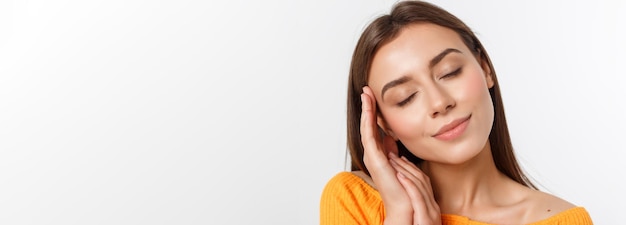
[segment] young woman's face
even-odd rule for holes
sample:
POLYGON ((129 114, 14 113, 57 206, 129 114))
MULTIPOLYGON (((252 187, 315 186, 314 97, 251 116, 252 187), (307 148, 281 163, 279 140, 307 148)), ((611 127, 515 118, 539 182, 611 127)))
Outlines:
POLYGON ((378 123, 388 134, 399 140, 415 155, 427 161, 456 164, 464 162, 477 155, 486 146, 494 117, 494 111, 488 88, 494 86, 488 67, 482 65, 454 31, 437 25, 424 23, 411 25, 403 29, 396 38, 382 46, 374 57, 371 67, 368 85, 374 93, 380 112, 378 123))

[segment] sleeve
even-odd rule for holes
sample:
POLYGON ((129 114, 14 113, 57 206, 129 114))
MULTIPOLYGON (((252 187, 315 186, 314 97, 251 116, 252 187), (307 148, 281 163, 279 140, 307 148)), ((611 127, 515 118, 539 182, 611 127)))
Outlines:
POLYGON ((383 220, 379 213, 381 209, 382 205, 371 204, 367 201, 367 192, 361 189, 362 184, 359 184, 356 179, 361 179, 348 172, 342 172, 333 177, 326 185, 322 193, 320 203, 320 225, 378 225, 383 224, 383 220))
POLYGON ((562 212, 550 218, 543 221, 537 223, 533 223, 533 225, 590 225, 594 225, 589 214, 584 207, 575 207, 562 212))
POLYGON ((562 224, 575 225, 593 225, 592 219, 591 218, 589 214, 584 207, 578 207, 574 209, 573 209, 571 213, 567 214, 567 216, 565 216, 562 224))

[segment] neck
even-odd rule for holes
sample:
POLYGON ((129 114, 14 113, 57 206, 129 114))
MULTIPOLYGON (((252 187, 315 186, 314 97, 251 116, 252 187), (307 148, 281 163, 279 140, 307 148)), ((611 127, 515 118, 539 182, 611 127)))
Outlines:
POLYGON ((507 192, 505 187, 515 181, 513 181, 497 170, 492 156, 489 141, 478 155, 468 161, 461 164, 445 164, 425 161, 422 165, 423 171, 430 177, 435 197, 443 214, 470 214, 474 212, 470 209, 483 209, 503 204, 501 199, 511 199, 511 193, 507 192))

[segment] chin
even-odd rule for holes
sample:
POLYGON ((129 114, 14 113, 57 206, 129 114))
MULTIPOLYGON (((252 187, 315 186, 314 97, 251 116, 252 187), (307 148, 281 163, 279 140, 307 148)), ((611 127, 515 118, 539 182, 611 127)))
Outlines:
POLYGON ((421 145, 423 146, 412 148, 408 146, 407 147, 409 151, 416 156, 426 161, 449 164, 462 164, 476 157, 485 149, 486 143, 485 141, 469 140, 468 141, 456 143, 433 143, 433 145, 427 146, 421 145))

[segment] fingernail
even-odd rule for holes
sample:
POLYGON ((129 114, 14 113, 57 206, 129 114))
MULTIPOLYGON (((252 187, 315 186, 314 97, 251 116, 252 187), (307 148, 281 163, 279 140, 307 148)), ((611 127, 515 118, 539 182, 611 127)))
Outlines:
POLYGON ((399 172, 397 173, 399 177, 406 179, 406 177, 401 173, 399 172))

